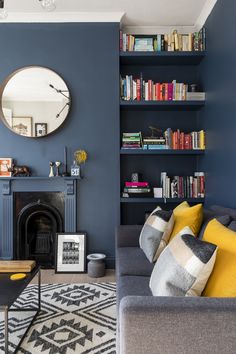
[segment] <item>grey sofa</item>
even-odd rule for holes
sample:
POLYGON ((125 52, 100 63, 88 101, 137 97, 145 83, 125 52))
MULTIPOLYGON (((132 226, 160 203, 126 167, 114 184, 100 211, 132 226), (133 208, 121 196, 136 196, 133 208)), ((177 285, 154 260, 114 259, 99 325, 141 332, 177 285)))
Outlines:
MULTIPOLYGON (((149 279, 153 268, 139 247, 139 236, 142 226, 119 226, 116 233, 116 264, 117 286, 117 323, 117 352, 123 354, 236 354, 236 298, 176 297, 153 297, 149 288, 149 279)), ((236 221, 236 211, 218 206, 214 206, 204 212, 204 220, 201 231, 203 231, 210 219, 220 215, 228 215, 236 221)))

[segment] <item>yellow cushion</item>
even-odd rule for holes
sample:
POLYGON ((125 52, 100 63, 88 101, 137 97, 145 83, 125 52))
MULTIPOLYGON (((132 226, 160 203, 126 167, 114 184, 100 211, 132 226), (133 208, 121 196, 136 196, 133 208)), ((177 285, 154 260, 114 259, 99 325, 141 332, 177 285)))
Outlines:
POLYGON ((213 270, 202 295, 209 297, 236 297, 236 232, 232 231, 224 226, 215 219, 211 220, 207 226, 203 236, 203 240, 209 242, 213 243, 218 246, 218 251, 217 253, 215 265, 213 270))
POLYGON ((169 241, 180 232, 183 228, 188 226, 192 231, 195 236, 198 234, 202 223, 203 215, 202 208, 202 204, 198 204, 192 207, 189 206, 188 203, 184 202, 174 209, 174 213, 175 223, 169 241))

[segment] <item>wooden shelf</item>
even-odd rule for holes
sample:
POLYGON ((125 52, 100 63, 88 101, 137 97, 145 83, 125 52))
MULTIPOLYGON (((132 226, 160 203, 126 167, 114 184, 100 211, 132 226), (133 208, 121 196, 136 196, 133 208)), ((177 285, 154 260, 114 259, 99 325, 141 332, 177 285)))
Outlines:
POLYGON ((205 105, 205 101, 126 101, 120 100, 120 106, 121 110, 154 110, 159 111, 163 110, 168 111, 175 111, 184 110, 193 111, 200 110, 205 105))
POLYGON ((186 150, 160 149, 153 150, 135 149, 121 149, 120 152, 121 155, 203 155, 205 154, 205 150, 186 150))
POLYGON ((180 202, 186 201, 190 203, 204 203, 205 198, 165 198, 167 199, 161 198, 144 198, 146 197, 140 198, 123 198, 123 196, 120 200, 121 203, 182 203, 180 202))
POLYGON ((201 52, 120 52, 120 61, 121 65, 198 65, 203 59, 206 55, 205 51, 201 52))

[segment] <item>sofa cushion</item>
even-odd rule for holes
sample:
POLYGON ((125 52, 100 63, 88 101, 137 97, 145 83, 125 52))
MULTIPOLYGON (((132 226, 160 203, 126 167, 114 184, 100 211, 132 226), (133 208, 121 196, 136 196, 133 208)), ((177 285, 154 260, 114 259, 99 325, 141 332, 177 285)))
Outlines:
POLYGON ((150 282, 150 286, 153 296, 200 296, 213 269, 216 257, 217 246, 211 243, 202 241, 196 238, 189 227, 185 227, 168 245, 162 253, 156 263, 151 276, 150 282))
POLYGON ((215 265, 212 273, 204 290, 203 295, 209 297, 236 297, 236 271, 235 273, 236 265, 236 232, 232 231, 219 223, 216 219, 209 222, 207 227, 203 236, 203 240, 214 243, 218 246, 218 250, 215 265))
POLYGON ((230 217, 234 220, 236 220, 236 210, 234 209, 224 207, 216 205, 214 205, 209 208, 214 212, 216 216, 221 215, 227 215, 232 216, 230 217))
POLYGON ((174 215, 175 223, 170 237, 170 241, 185 227, 189 227, 192 231, 195 236, 197 236, 200 230, 202 224, 203 216, 203 211, 202 204, 197 204, 197 205, 190 207, 188 206, 180 207, 181 205, 174 209, 174 215))
POLYGON ((153 264, 149 262, 144 253, 139 247, 122 247, 117 249, 116 255, 117 261, 117 267, 116 271, 118 276, 123 275, 149 276, 150 276, 153 268, 153 264))
POLYGON ((228 229, 229 229, 235 232, 236 232, 236 222, 234 219, 233 222, 232 220, 228 226, 227 225, 228 229))
POLYGON ((140 246, 150 263, 155 262, 160 254, 166 246, 168 242, 171 233, 174 225, 174 217, 172 211, 163 210, 158 206, 151 214, 146 221, 142 229, 139 240, 140 246))
POLYGON ((152 296, 149 286, 149 282, 150 278, 149 277, 137 276, 122 276, 118 278, 117 283, 117 302, 119 303, 123 297, 128 296, 152 296))
MULTIPOLYGON (((205 217, 201 228, 201 229, 198 236, 199 239, 202 239, 206 228, 208 224, 211 220, 215 218, 214 214, 212 211, 211 214, 210 212, 206 218, 205 217)), ((217 216, 216 219, 224 226, 229 227, 230 224, 232 219, 229 215, 224 215, 220 216, 217 216)))

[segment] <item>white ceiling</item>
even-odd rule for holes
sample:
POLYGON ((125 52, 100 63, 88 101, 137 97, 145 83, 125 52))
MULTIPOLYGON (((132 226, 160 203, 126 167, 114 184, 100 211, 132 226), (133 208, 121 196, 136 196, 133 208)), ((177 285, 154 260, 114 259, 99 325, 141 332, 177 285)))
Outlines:
POLYGON ((11 18, 11 14, 15 16, 24 13, 23 19, 26 16, 37 16, 38 19, 41 14, 47 18, 54 16, 54 17, 63 18, 63 12, 66 20, 66 14, 85 13, 84 16, 96 13, 102 19, 103 14, 105 21, 109 13, 115 15, 117 13, 121 18, 123 12, 124 14, 122 21, 124 26, 195 26, 199 19, 209 6, 212 8, 217 0, 55 0, 57 7, 55 11, 49 15, 42 9, 39 0, 5 0, 5 7, 9 14, 9 19, 11 18))

